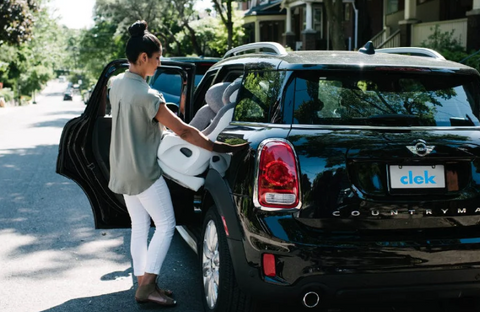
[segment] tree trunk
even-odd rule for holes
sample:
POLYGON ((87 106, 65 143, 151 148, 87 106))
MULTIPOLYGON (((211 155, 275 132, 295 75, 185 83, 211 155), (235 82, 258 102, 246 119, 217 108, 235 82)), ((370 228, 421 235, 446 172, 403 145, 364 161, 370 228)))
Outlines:
POLYGON ((200 56, 202 55, 202 49, 198 42, 196 37, 196 33, 194 29, 190 27, 190 25, 186 22, 185 21, 184 25, 188 30, 189 31, 192 43, 192 45, 197 55, 200 56))
POLYGON ((223 23, 227 29, 227 42, 228 50, 232 48, 233 42, 233 31, 232 10, 232 1, 234 0, 227 0, 225 1, 226 5, 226 16, 224 15, 224 11, 222 5, 222 1, 218 0, 212 0, 215 9, 219 15, 223 23))
POLYGON ((232 0, 228 0, 230 1, 227 1, 227 39, 228 50, 230 50, 232 48, 233 42, 233 31, 232 12, 232 0))
POLYGON ((329 25, 330 37, 332 41, 332 46, 333 50, 346 50, 345 39, 343 25, 343 2, 340 0, 324 0, 325 5, 327 13, 327 18, 329 25))

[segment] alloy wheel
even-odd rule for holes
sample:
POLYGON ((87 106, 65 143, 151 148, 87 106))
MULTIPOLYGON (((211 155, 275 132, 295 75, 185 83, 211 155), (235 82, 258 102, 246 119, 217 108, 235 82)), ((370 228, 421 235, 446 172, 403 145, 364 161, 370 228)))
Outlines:
POLYGON ((204 291, 207 303, 210 309, 214 309, 216 305, 218 297, 219 281, 220 259, 217 229, 213 220, 210 219, 205 229, 203 244, 202 263, 203 279, 204 291))

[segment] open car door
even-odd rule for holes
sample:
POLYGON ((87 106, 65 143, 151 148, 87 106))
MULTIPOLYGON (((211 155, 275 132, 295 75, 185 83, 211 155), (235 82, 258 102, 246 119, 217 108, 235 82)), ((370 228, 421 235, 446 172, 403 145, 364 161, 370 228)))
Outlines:
MULTIPOLYGON (((130 227, 130 219, 122 195, 113 193, 108 187, 109 175, 109 153, 112 121, 110 113, 111 109, 107 91, 110 78, 119 74, 128 69, 128 63, 126 59, 112 61, 106 66, 96 84, 83 114, 67 122, 62 132, 57 160, 56 172, 74 181, 82 188, 90 202, 94 217, 95 228, 119 228, 130 227)), ((172 75, 173 79, 180 77, 186 81, 187 95, 186 104, 188 108, 193 95, 195 64, 172 62, 164 62, 156 71, 164 75, 172 75)), ((182 188, 177 189, 178 185, 169 182, 175 209, 180 209, 184 211, 176 212, 178 225, 186 222, 179 216, 185 215, 185 208, 193 213, 193 194, 181 194, 185 196, 178 196, 178 192, 183 193, 182 188), (183 200, 176 203, 174 197, 183 200)), ((182 82, 177 87, 182 88, 182 82)), ((179 95, 182 90, 178 90, 179 95)))

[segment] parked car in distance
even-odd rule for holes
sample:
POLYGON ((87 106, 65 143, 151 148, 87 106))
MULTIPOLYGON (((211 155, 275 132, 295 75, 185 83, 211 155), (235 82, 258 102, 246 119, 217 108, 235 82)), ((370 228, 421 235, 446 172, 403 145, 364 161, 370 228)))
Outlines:
MULTIPOLYGON (((198 255, 198 268, 202 273, 198 286, 201 290, 204 311, 213 312, 257 311, 260 301, 282 304, 297 304, 310 309, 327 308, 346 302, 353 303, 430 298, 455 298, 480 296, 480 113, 480 74, 473 68, 436 57, 416 57, 394 53, 376 53, 371 42, 358 51, 308 51, 288 52, 278 43, 264 42, 236 47, 208 69, 196 88, 193 77, 194 64, 179 62, 164 63, 158 70, 162 74, 178 75, 187 81, 186 123, 209 103, 205 99, 213 88, 226 87, 225 91, 240 81, 237 97, 222 97, 224 105, 210 125, 217 140, 232 143, 248 142, 250 148, 233 155, 222 155, 228 168, 223 172, 216 170, 220 156, 212 153, 209 165, 200 173, 188 174, 198 150, 167 132, 160 149, 173 140, 181 143, 170 145, 178 162, 165 167, 167 151, 159 152, 159 159, 172 195, 179 233, 198 255), (192 188, 192 181, 201 183, 198 189, 192 188)), ((129 227, 129 217, 122 197, 111 192, 107 186, 109 174, 108 151, 112 118, 105 113, 107 84, 110 77, 127 69, 126 60, 118 60, 106 65, 83 115, 68 122, 63 129, 57 162, 57 172, 77 182, 90 200, 96 228, 129 227)))
POLYGON ((63 101, 71 101, 73 100, 72 91, 69 89, 68 89, 64 92, 63 101))

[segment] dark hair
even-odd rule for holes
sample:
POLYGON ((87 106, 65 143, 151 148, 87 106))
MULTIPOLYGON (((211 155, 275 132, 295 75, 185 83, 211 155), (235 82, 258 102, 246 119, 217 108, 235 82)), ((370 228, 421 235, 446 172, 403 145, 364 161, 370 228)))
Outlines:
POLYGON ((136 63, 139 55, 144 52, 150 57, 156 52, 160 51, 162 47, 160 42, 158 38, 147 30, 147 22, 143 21, 137 21, 129 27, 130 38, 129 39, 126 46, 126 54, 128 61, 132 63, 136 63))

